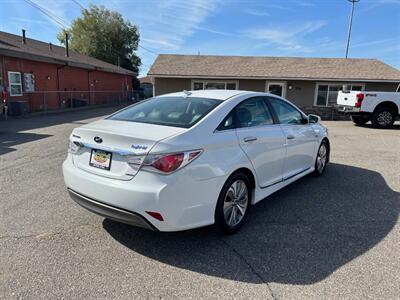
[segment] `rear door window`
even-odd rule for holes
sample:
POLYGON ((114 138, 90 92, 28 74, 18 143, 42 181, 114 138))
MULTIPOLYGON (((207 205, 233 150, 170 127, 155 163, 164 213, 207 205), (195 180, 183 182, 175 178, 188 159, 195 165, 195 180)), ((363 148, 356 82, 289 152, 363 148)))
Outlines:
POLYGON ((237 124, 237 128, 252 127, 257 126, 270 125, 274 124, 272 116, 268 108, 263 101, 263 97, 254 97, 240 103, 236 108, 237 124))

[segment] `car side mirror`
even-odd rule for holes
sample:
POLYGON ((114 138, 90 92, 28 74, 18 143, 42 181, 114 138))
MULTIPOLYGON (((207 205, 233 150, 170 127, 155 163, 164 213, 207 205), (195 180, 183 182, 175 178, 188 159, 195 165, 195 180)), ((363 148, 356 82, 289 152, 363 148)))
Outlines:
POLYGON ((316 115, 311 114, 309 115, 308 116, 308 122, 311 124, 315 124, 320 122, 321 120, 321 118, 320 117, 316 115))

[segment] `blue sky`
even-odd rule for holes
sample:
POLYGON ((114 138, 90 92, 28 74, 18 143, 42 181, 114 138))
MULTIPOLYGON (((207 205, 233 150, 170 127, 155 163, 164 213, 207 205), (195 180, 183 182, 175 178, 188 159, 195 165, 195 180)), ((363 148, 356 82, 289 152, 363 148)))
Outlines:
MULTIPOLYGON (((87 8, 90 3, 102 5, 119 12, 133 23, 138 25, 141 33, 141 45, 150 51, 140 48, 138 52, 142 59, 143 65, 139 74, 145 75, 156 56, 154 53, 204 54, 231 55, 286 56, 323 57, 344 57, 347 30, 351 4, 346 0, 192 0, 100 0, 96 1, 74 0, 31 0, 64 20, 67 25, 80 14, 80 4, 87 8)), ((361 0, 356 6, 349 57, 377 58, 395 67, 400 68, 400 0, 361 0)), ((18 34, 25 28, 29 37, 49 42, 57 43, 56 35, 61 27, 23 0, 0 0, 0 30, 18 34)))

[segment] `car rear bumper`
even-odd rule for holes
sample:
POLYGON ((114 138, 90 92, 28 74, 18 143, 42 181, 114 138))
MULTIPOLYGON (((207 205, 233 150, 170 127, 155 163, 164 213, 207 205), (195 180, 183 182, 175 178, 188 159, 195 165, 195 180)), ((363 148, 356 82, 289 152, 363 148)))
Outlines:
POLYGON ((107 218, 123 223, 151 230, 157 230, 152 224, 139 214, 123 209, 112 206, 108 204, 103 203, 80 194, 72 189, 68 188, 69 195, 74 201, 83 207, 92 212, 107 218))
POLYGON ((66 187, 77 194, 86 197, 82 200, 74 198, 78 203, 89 210, 106 217, 117 219, 122 222, 134 225, 137 219, 131 215, 141 216, 154 228, 160 231, 178 231, 214 224, 214 212, 219 193, 226 178, 222 177, 216 177, 205 180, 197 180, 188 175, 175 173, 167 176, 160 175, 150 172, 140 172, 131 180, 126 181, 108 178, 93 174, 74 166, 70 154, 63 164, 63 174, 66 187), (147 212, 155 212, 162 215, 163 221, 153 217, 147 212), (98 203, 106 205, 99 207, 98 203), (95 203, 87 201, 92 199, 95 203))
POLYGON ((349 106, 345 105, 338 105, 337 108, 339 112, 350 113, 360 113, 360 107, 349 106))

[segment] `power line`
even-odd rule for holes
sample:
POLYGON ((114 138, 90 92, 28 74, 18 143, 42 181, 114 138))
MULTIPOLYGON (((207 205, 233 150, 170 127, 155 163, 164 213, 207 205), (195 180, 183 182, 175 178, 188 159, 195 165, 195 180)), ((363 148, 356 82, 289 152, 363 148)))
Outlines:
MULTIPOLYGON (((67 29, 65 28, 70 26, 64 21, 64 20, 53 13, 34 2, 30 0, 23 0, 27 3, 33 7, 37 9, 59 25, 60 25, 62 29, 67 29)), ((140 45, 137 46, 152 54, 156 56, 159 54, 147 48, 140 45)), ((86 10, 86 8, 76 0, 72 0, 73 2, 79 6, 82 10, 86 10)), ((115 49, 110 48, 111 52, 113 52, 118 55, 118 60, 120 55, 121 54, 114 50, 115 49)))
POLYGON ((157 56, 159 54, 155 52, 144 47, 140 45, 138 45, 139 47, 157 56))
POLYGON ((82 10, 86 10, 86 9, 79 1, 75 0, 70 0, 73 2, 78 5, 81 9, 82 10))
POLYGON ((63 19, 57 16, 48 10, 44 8, 36 3, 30 0, 24 0, 26 3, 37 9, 49 18, 55 22, 59 25, 60 25, 62 29, 64 29, 69 26, 68 25, 63 19))

